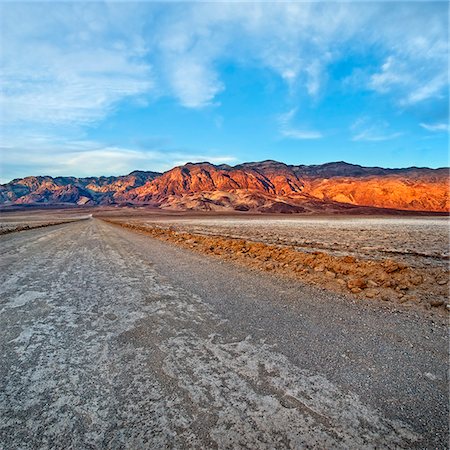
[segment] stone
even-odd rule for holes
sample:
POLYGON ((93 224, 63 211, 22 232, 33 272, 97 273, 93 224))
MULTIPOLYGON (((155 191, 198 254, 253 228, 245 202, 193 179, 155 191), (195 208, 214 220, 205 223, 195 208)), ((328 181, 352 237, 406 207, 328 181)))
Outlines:
POLYGON ((422 283, 423 281, 423 277, 420 275, 415 275, 410 278, 410 282, 414 285, 416 285, 416 286, 422 283))
POLYGON ((419 303, 419 300, 417 296, 413 295, 408 295, 406 296, 405 297, 405 301, 411 302, 414 303, 419 303))
POLYGON ((378 287, 379 286, 377 282, 376 284, 376 282, 372 280, 368 280, 367 282, 367 286, 370 288, 378 287))
POLYGON ((352 256, 346 256, 341 260, 345 263, 354 263, 356 262, 356 258, 352 256))
POLYGON ((325 274, 328 278, 335 278, 336 276, 336 274, 334 272, 330 271, 326 271, 325 274))
POLYGON ((367 283, 365 279, 363 278, 356 278, 349 280, 347 283, 347 287, 350 289, 356 288, 363 289, 367 286, 367 283))
POLYGON ((444 304, 444 300, 440 299, 433 299, 429 301, 430 305, 434 307, 438 307, 444 304))
POLYGON ((365 295, 369 298, 374 298, 379 295, 379 291, 378 291, 374 289, 370 289, 365 292, 365 295))
POLYGON ((392 260, 386 260, 383 265, 385 270, 388 273, 392 273, 400 270, 405 267, 404 266, 392 260))

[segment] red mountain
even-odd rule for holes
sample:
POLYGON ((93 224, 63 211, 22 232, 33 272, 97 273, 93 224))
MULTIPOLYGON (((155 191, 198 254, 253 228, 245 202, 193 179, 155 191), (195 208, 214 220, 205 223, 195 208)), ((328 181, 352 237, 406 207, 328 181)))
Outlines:
POLYGON ((449 168, 434 169, 422 168, 388 169, 376 167, 364 167, 341 162, 307 166, 303 165, 295 166, 272 161, 255 162, 235 166, 221 165, 216 166, 209 163, 191 163, 171 169, 163 174, 137 171, 122 177, 94 177, 81 179, 70 177, 30 177, 13 181, 0 187, 0 204, 61 203, 84 204, 126 204, 149 205, 162 208, 205 210, 253 210, 269 212, 345 211, 352 212, 368 211, 368 208, 383 208, 418 211, 449 212, 449 168))
POLYGON ((273 161, 265 161, 260 163, 248 163, 232 167, 226 165, 216 166, 208 163, 188 164, 173 169, 137 188, 127 192, 123 199, 135 203, 149 203, 157 206, 181 209, 197 209, 216 210, 231 208, 240 210, 253 209, 268 211, 299 211, 303 209, 348 209, 349 205, 407 210, 443 212, 449 210, 449 169, 422 169, 418 168, 398 169, 369 168, 343 163, 332 163, 316 166, 290 166, 273 161))

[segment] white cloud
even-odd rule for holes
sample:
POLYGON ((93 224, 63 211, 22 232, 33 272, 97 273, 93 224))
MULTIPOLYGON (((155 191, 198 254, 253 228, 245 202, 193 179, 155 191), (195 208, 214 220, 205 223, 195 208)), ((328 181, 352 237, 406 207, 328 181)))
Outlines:
POLYGON ((170 73, 170 80, 175 94, 179 99, 182 105, 189 108, 200 108, 212 104, 215 97, 223 88, 223 84, 219 81, 215 72, 211 70, 206 66, 196 61, 191 60, 188 58, 180 59, 176 61, 170 73))
POLYGON ((297 108, 293 108, 285 113, 281 114, 277 117, 277 121, 279 126, 279 131, 282 136, 286 138, 293 139, 304 140, 319 139, 323 137, 322 133, 318 131, 301 128, 292 125, 292 122, 295 118, 297 112, 297 108))
POLYGON ((403 102, 405 104, 414 104, 432 98, 440 97, 440 96, 444 97, 443 91, 446 87, 448 83, 447 76, 440 74, 435 77, 421 85, 414 88, 409 94, 403 102))
POLYGON ((322 65, 318 61, 314 61, 306 68, 307 78, 306 86, 308 94, 311 96, 314 96, 318 94, 321 84, 321 80, 323 69, 322 65))
POLYGON ((300 91, 316 98, 326 87, 328 65, 350 49, 376 47, 380 53, 388 55, 379 70, 371 74, 368 85, 378 93, 390 93, 400 88, 405 103, 414 103, 439 94, 446 85, 446 64, 448 59, 447 26, 442 4, 403 3, 293 3, 171 3, 159 4, 150 2, 122 3, 25 3, 3 3, 2 40, 8 44, 2 48, 1 66, 3 90, 2 105, 9 119, 63 122, 94 122, 103 118, 121 101, 131 96, 168 95, 175 97, 186 108, 199 108, 216 103, 216 96, 226 88, 217 68, 223 60, 245 65, 256 65, 274 72, 289 86, 294 95, 300 91))
POLYGON ((377 92, 391 97, 393 103, 405 107, 412 107, 416 104, 430 100, 445 102, 449 82, 448 75, 448 4, 436 2, 426 4, 420 2, 416 3, 404 2, 396 5, 385 18, 385 23, 380 23, 378 40, 386 56, 381 66, 368 77, 367 86, 377 92))
POLYGON ((292 95, 304 93, 313 98, 319 97, 327 87, 328 66, 350 51, 365 52, 370 48, 375 58, 385 57, 380 69, 364 75, 364 84, 380 94, 390 95, 393 102, 405 106, 440 96, 447 85, 448 41, 447 12, 443 3, 426 4, 422 2, 376 3, 339 3, 303 2, 238 4, 228 3, 202 3, 172 7, 162 27, 155 32, 160 42, 160 50, 164 55, 163 60, 171 62, 163 68, 162 76, 168 78, 171 91, 185 106, 199 107, 213 103, 216 95, 226 88, 216 68, 222 60, 230 60, 247 66, 256 64, 277 74, 287 84, 292 95), (182 67, 186 58, 196 61, 195 73, 173 73, 173 67, 182 67))
POLYGON ((315 139, 319 139, 323 137, 323 136, 320 132, 316 131, 309 130, 293 129, 286 129, 281 131, 281 133, 284 137, 294 139, 304 140, 315 139))
POLYGON ((427 70, 414 71, 409 64, 395 60, 393 56, 389 56, 381 67, 380 72, 376 73, 371 76, 368 84, 371 89, 381 93, 390 93, 397 91, 401 95, 397 95, 399 104, 405 106, 412 105, 433 98, 438 98, 443 96, 444 90, 448 83, 447 76, 445 72, 429 74, 427 70))
POLYGON ((352 141, 361 141, 378 142, 392 140, 402 136, 403 132, 395 132, 391 130, 389 124, 383 121, 377 120, 379 121, 373 120, 367 117, 364 117, 357 120, 351 125, 350 130, 353 134, 352 141))
POLYGON ((124 26, 121 18, 114 12, 117 7, 103 4, 51 4, 35 3, 29 4, 11 3, 2 5, 2 25, 1 38, 4 43, 0 57, 0 80, 2 87, 0 94, 0 104, 3 122, 15 123, 68 124, 75 125, 95 122, 105 117, 123 99, 148 93, 154 86, 150 65, 142 59, 143 51, 142 40, 128 29, 120 31, 124 26))
POLYGON ((448 123, 438 123, 432 124, 420 123, 420 126, 428 131, 435 132, 448 132, 450 128, 448 123))
POLYGON ((399 137, 403 134, 399 132, 387 134, 382 134, 377 131, 372 129, 368 129, 361 132, 352 137, 352 141, 370 141, 374 142, 391 140, 399 137))
POLYGON ((402 64, 395 60, 391 54, 381 66, 380 72, 373 74, 370 79, 369 83, 369 87, 376 91, 383 93, 388 92, 393 86, 410 82, 410 75, 406 73, 405 68, 402 64))
POLYGON ((188 162, 201 162, 206 161, 216 164, 236 162, 236 158, 232 155, 222 154, 215 150, 203 153, 178 150, 163 147, 159 150, 137 149, 114 146, 90 140, 69 140, 46 135, 27 135, 17 138, 8 138, 0 143, 1 161, 1 172, 0 183, 6 183, 12 179, 33 175, 68 176, 77 176, 124 175, 136 170, 166 171, 177 165, 184 164, 188 162))

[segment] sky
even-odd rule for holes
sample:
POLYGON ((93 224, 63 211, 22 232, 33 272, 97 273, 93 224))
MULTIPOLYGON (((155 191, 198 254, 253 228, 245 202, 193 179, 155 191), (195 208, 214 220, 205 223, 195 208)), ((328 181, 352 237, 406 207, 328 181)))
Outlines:
POLYGON ((280 3, 218 2, 4 2, 0 2, 0 182, 31 175, 78 176, 126 174, 134 170, 164 171, 189 161, 233 164, 271 159, 291 164, 318 164, 340 160, 368 166, 397 167, 419 166, 437 167, 448 166, 449 122, 449 6, 447 2, 284 2, 280 3))

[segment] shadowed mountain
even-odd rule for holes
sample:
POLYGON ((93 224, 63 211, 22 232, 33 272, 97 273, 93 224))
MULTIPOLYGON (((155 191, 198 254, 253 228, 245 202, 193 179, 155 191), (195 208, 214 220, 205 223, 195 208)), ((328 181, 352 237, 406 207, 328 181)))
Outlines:
POLYGON ((134 172, 124 177, 94 177, 81 179, 69 177, 29 177, 0 186, 0 201, 5 204, 56 203, 91 204, 131 204, 183 210, 228 210, 272 212, 370 212, 368 208, 397 209, 401 210, 445 212, 449 210, 449 172, 447 168, 436 169, 422 168, 388 169, 376 167, 364 167, 343 162, 337 162, 320 165, 289 165, 270 160, 262 162, 246 163, 234 166, 222 165, 217 166, 209 163, 191 163, 171 169, 163 174, 152 172, 134 172))
POLYGON ((0 204, 61 204, 66 203, 80 205, 112 204, 116 203, 115 197, 120 196, 130 190, 141 186, 161 174, 156 172, 134 171, 125 176, 93 177, 80 178, 70 177, 33 176, 20 179, 15 179, 8 183, 0 185, 0 204))

